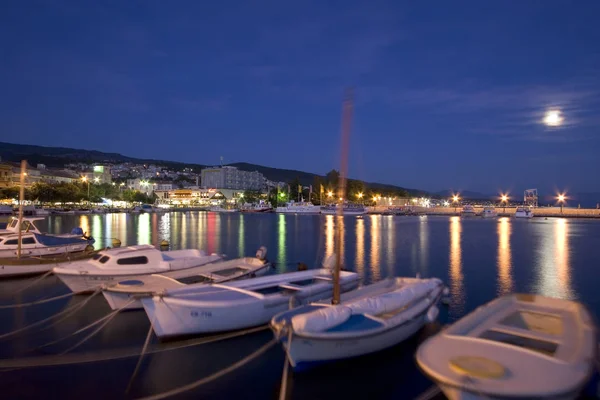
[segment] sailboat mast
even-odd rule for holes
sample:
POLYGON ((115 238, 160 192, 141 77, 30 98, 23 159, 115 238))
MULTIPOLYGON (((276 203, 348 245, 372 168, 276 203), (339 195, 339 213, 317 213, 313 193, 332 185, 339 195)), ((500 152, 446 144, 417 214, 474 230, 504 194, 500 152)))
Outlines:
POLYGON ((340 168, 338 190, 338 197, 340 200, 337 209, 336 238, 336 264, 334 274, 333 299, 332 304, 340 304, 340 281, 339 283, 342 257, 342 246, 343 206, 346 193, 346 187, 348 164, 349 138, 351 129, 351 125, 353 113, 353 90, 349 88, 345 91, 342 114, 341 139, 340 168))
POLYGON ((26 160, 21 160, 20 183, 19 207, 18 222, 18 232, 17 255, 17 259, 21 257, 22 233, 22 228, 21 230, 23 215, 24 189, 25 186, 26 168, 27 163, 26 160))

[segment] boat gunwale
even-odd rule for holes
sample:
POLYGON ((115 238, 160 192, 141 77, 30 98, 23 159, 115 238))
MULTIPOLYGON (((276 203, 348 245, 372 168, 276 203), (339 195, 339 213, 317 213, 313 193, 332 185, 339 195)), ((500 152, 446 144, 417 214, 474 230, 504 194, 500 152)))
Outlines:
MULTIPOLYGON (((439 286, 431 291, 433 292, 436 288, 439 292, 428 306, 424 308, 424 310, 407 320, 395 325, 385 323, 385 320, 371 314, 361 313, 359 314, 378 322, 382 323, 383 326, 367 330, 359 331, 352 335, 349 335, 345 332, 331 332, 299 333, 293 330, 293 337, 304 339, 325 341, 338 340, 353 340, 359 338, 366 338, 371 336, 375 336, 386 333, 386 332, 403 326, 413 322, 428 312, 432 305, 437 305, 443 294, 443 283, 439 286), (365 332, 362 334, 358 333, 365 332)), ((417 303, 427 298, 429 295, 417 299, 412 303, 417 303)), ((331 305, 322 305, 326 307, 331 305)))

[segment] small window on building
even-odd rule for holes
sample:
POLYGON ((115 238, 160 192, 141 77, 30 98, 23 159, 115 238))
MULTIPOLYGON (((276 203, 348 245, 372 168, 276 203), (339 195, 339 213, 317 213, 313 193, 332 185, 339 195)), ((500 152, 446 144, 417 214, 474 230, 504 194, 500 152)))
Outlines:
POLYGON ((146 256, 137 256, 139 257, 135 257, 125 258, 117 260, 117 264, 122 265, 128 265, 147 264, 148 260, 146 256))

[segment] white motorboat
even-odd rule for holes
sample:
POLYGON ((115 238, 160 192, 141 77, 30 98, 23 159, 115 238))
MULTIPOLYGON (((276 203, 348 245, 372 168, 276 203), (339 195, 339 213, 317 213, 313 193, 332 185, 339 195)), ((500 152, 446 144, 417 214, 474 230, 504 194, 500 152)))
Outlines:
MULTIPOLYGON (((92 249, 90 241, 80 236, 76 237, 64 237, 35 233, 21 233, 21 249, 20 254, 22 258, 54 258, 64 255, 83 252, 92 249)), ((48 265, 40 267, 34 271, 19 267, 19 262, 14 260, 19 256, 18 251, 19 236, 17 234, 0 235, 0 277, 11 276, 41 272, 46 272, 52 269, 53 265, 48 265), (38 271, 39 268, 44 270, 38 271)))
POLYGON ((518 207, 515 212, 515 218, 533 218, 534 215, 532 210, 526 207, 518 207))
MULTIPOLYGON (((363 205, 348 203, 344 203, 342 209, 344 216, 350 216, 363 215, 367 213, 367 209, 363 205)), ((338 210, 338 205, 330 205, 321 207, 321 214, 337 214, 338 210)))
MULTIPOLYGON (((89 242, 93 243, 94 239, 90 237, 86 236, 86 234, 80 227, 74 228, 69 234, 48 234, 41 231, 36 224, 36 221, 41 221, 46 219, 42 217, 22 217, 21 227, 22 233, 35 233, 47 236, 67 238, 83 238, 89 242)), ((17 217, 13 217, 8 223, 6 229, 0 229, 0 236, 18 234, 19 219, 17 217)))
POLYGON ((497 217, 497 213, 495 209, 495 207, 484 207, 484 208, 481 215, 482 215, 483 218, 493 218, 497 217))
MULTIPOLYGON (((192 285, 167 290, 160 295, 141 299, 149 319, 152 323, 155 334, 160 338, 166 337, 243 329, 268 323, 274 315, 288 309, 291 300, 307 303, 331 296, 333 285, 332 270, 323 268, 314 270, 287 273, 221 284, 203 285, 192 285)), ((340 291, 345 292, 358 287, 359 277, 355 272, 340 271, 340 291)))
POLYGON ((301 214, 321 214, 321 207, 313 204, 311 202, 307 202, 303 201, 299 202, 292 201, 287 203, 286 202, 286 206, 278 207, 276 208, 276 212, 280 213, 301 214))
POLYGON ((89 259, 96 253, 90 245, 83 251, 75 253, 61 253, 54 255, 46 255, 43 257, 36 257, 8 258, 0 259, 0 278, 11 278, 22 277, 30 275, 45 273, 51 270, 59 264, 72 262, 78 260, 89 259))
POLYGON ((514 294, 499 298, 479 308, 422 344, 416 354, 417 362, 423 372, 437 383, 448 399, 575 399, 589 380, 594 370, 597 348, 596 330, 590 314, 582 304, 576 302, 526 294, 514 294))
POLYGON ((210 207, 209 211, 213 212, 226 213, 232 213, 239 212, 239 210, 235 208, 231 207, 213 206, 211 207, 210 207))
POLYGON ((42 208, 43 207, 36 206, 35 209, 35 215, 38 216, 42 216, 44 217, 50 215, 50 210, 42 208))
POLYGON ((55 268, 53 272, 72 292, 92 291, 100 286, 117 282, 126 278, 130 279, 151 274, 163 274, 167 276, 173 272, 195 267, 222 260, 222 256, 215 254, 208 255, 202 251, 192 249, 188 250, 160 251, 150 245, 137 245, 127 247, 102 250, 87 261, 75 262, 55 268))
POLYGON ((461 211, 461 216, 465 217, 469 217, 476 216, 476 212, 473 206, 471 205, 464 205, 461 211))
POLYGON ((151 297, 165 291, 196 283, 208 284, 213 283, 220 283, 247 278, 252 278, 265 274, 272 265, 266 258, 266 247, 261 247, 257 252, 255 257, 247 257, 204 265, 198 267, 174 271, 167 274, 157 274, 121 281, 114 285, 106 288, 102 293, 113 310, 120 309, 139 309, 143 308, 140 297, 151 297), (131 304, 131 298, 139 299, 131 304))
POLYGON ((413 335, 427 323, 435 321, 438 314, 437 304, 445 288, 439 279, 399 278, 390 278, 343 294, 339 305, 333 305, 329 302, 314 303, 284 312, 275 316, 271 322, 271 327, 276 335, 281 341, 293 368, 301 369, 311 365, 354 357, 372 353, 398 344, 413 335))
POLYGON ((258 203, 248 203, 243 205, 240 209, 241 212, 248 213, 261 213, 270 212, 274 209, 273 208, 268 202, 262 202, 262 201, 258 203))

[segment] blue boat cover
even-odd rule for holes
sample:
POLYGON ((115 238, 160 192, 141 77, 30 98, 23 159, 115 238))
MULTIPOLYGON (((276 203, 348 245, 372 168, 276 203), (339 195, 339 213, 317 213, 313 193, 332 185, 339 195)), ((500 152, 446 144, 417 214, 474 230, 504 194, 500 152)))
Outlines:
POLYGON ((79 235, 83 236, 84 234, 83 229, 81 227, 77 227, 72 229, 71 234, 75 235, 79 235))
POLYGON ((73 238, 65 237, 60 237, 42 234, 34 233, 35 236, 38 242, 46 246, 57 246, 71 244, 76 244, 81 243, 84 239, 77 237, 71 237, 73 238))

